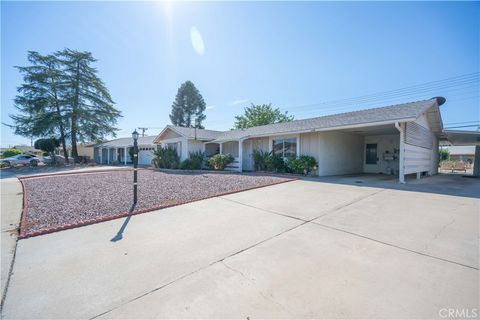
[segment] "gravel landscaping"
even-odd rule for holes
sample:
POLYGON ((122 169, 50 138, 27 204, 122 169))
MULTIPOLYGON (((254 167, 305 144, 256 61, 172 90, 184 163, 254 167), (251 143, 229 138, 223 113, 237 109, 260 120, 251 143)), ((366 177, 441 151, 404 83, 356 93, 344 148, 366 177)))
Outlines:
MULTIPOLYGON (((25 196, 24 211, 22 220, 20 236, 26 237, 106 220, 122 216, 128 215, 133 199, 133 171, 120 171, 58 175, 25 178, 21 179, 24 186, 25 196)), ((255 175, 228 173, 188 173, 178 172, 168 173, 150 170, 139 170, 138 177, 138 202, 133 213, 139 213, 229 193, 290 181, 291 179, 266 175, 255 175)))

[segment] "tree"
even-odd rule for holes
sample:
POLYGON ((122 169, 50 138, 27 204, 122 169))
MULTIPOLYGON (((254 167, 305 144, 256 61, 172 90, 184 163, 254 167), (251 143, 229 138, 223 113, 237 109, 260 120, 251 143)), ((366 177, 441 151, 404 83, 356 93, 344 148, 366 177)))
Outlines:
POLYGON ((107 135, 111 135, 116 136, 116 131, 118 130, 115 126, 118 120, 121 116, 121 112, 114 108, 114 103, 108 90, 103 82, 97 75, 97 69, 91 66, 96 61, 90 52, 84 52, 68 49, 62 51, 56 52, 55 55, 63 65, 63 69, 65 82, 65 101, 70 107, 70 133, 72 149, 72 156, 77 163, 78 159, 77 142, 94 141, 101 140, 107 135))
POLYGON ((11 148, 4 150, 1 154, 0 158, 6 158, 14 156, 22 153, 22 151, 18 149, 14 148, 11 148))
POLYGON ((202 123, 207 117, 202 113, 205 111, 206 107, 205 101, 199 91, 191 81, 187 81, 182 84, 178 90, 175 100, 172 105, 172 110, 170 116, 172 124, 176 126, 189 127, 195 127, 203 129, 202 123), (196 118, 195 123, 192 123, 193 118, 196 118))
POLYGON ((49 153, 53 160, 55 156, 54 151, 55 153, 56 148, 60 146, 60 143, 58 139, 54 138, 47 138, 45 139, 39 139, 35 141, 34 146, 36 148, 49 153))
POLYGON ((251 127, 277 123, 293 121, 294 117, 288 115, 288 112, 282 113, 279 108, 273 109, 271 104, 254 105, 253 102, 250 107, 246 107, 244 110, 244 115, 236 116, 234 126, 235 129, 243 129, 251 127))
POLYGON ((440 162, 443 161, 449 160, 450 156, 450 153, 448 149, 442 149, 440 150, 439 151, 439 160, 440 162))
POLYGON ((68 164, 68 154, 66 146, 67 130, 69 123, 69 116, 66 111, 66 107, 62 97, 64 91, 63 72, 60 61, 53 55, 42 55, 34 51, 28 51, 28 59, 31 65, 26 67, 16 67, 23 76, 24 83, 17 89, 18 93, 14 101, 15 107, 20 113, 16 115, 10 115, 15 124, 9 127, 14 128, 16 134, 28 137, 39 137, 49 135, 58 135, 62 144, 65 160, 68 164))

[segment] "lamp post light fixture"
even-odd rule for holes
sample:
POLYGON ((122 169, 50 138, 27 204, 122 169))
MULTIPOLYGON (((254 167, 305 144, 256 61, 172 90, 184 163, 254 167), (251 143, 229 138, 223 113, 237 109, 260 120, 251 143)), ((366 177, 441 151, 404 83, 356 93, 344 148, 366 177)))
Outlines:
POLYGON ((133 151, 133 160, 134 172, 133 193, 133 205, 136 205, 137 201, 137 176, 138 156, 138 145, 137 141, 139 136, 139 133, 135 130, 132 134, 133 142, 134 142, 133 146, 134 150, 133 151))

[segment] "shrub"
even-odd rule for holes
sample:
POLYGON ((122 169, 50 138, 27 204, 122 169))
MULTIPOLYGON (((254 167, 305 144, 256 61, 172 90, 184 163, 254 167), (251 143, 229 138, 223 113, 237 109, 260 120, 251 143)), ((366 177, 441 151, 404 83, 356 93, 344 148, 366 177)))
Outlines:
POLYGON ((254 164, 254 170, 257 171, 264 171, 268 170, 267 165, 267 160, 270 155, 268 154, 270 153, 260 150, 253 150, 252 156, 254 164))
POLYGON ((306 175, 311 172, 312 169, 317 166, 317 162, 315 158, 311 156, 303 155, 297 158, 292 158, 288 159, 287 163, 288 171, 298 174, 304 174, 306 175))
POLYGON ((179 157, 175 149, 167 147, 165 148, 159 148, 158 150, 154 151, 154 159, 152 160, 152 164, 157 168, 176 169, 179 167, 180 161, 179 157))
POLYGON ((269 154, 265 161, 267 171, 271 171, 279 173, 283 173, 287 171, 288 168, 286 167, 284 159, 281 156, 273 154, 269 154))
POLYGON ((9 148, 11 149, 7 149, 1 154, 1 158, 6 158, 14 156, 22 153, 21 150, 13 148, 9 148))
POLYGON ((227 165, 231 163, 234 159, 230 154, 218 154, 214 155, 208 159, 208 164, 215 170, 223 170, 227 165))
POLYGON ((203 152, 198 151, 196 152, 190 152, 189 154, 189 158, 185 160, 181 163, 180 168, 186 170, 198 170, 202 169, 205 155, 203 152))

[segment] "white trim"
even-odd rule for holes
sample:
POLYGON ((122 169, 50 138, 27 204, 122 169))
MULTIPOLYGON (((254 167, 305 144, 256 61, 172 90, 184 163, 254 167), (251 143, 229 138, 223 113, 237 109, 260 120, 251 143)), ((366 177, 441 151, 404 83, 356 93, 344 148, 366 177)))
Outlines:
POLYGON ((399 164, 399 182, 403 184, 405 183, 405 173, 404 175, 405 169, 404 163, 405 147, 405 141, 404 143, 405 135, 405 123, 401 123, 395 122, 395 126, 400 133, 399 164))
POLYGON ((312 129, 300 130, 295 130, 276 133, 263 134, 255 135, 250 135, 244 136, 240 138, 234 139, 215 139, 209 142, 217 143, 231 141, 237 141, 240 139, 245 139, 243 140, 262 137, 279 136, 307 133, 313 132, 332 131, 350 129, 356 128, 377 126, 382 125, 394 125, 400 121, 403 122, 414 121, 418 118, 414 117, 409 117, 411 118, 406 118, 395 120, 382 121, 365 123, 356 124, 350 125, 329 127, 325 128, 312 129))
POLYGON ((164 141, 166 139, 160 140, 161 135, 168 129, 170 129, 170 130, 184 138, 188 139, 190 137, 188 137, 174 129, 174 127, 167 125, 155 138, 153 141, 154 144, 160 144, 160 141, 164 141))

